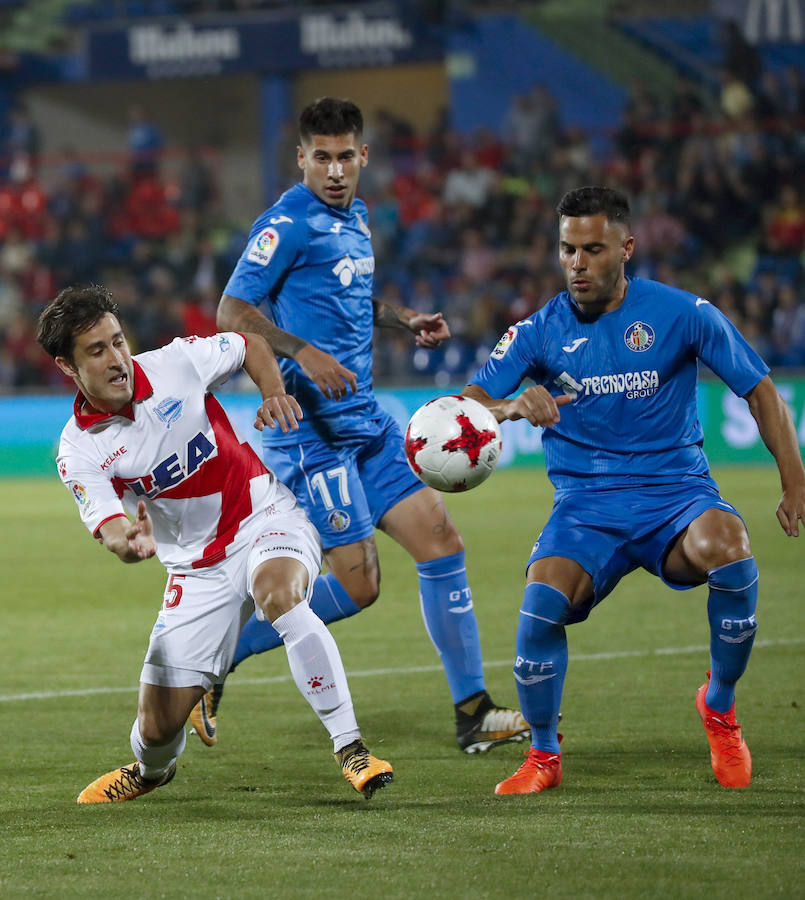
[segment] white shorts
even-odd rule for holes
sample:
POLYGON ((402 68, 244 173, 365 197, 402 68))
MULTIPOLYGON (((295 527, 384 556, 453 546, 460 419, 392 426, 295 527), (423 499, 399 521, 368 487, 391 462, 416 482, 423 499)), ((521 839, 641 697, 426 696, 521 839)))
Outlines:
POLYGON ((286 496, 281 494, 274 503, 272 512, 249 525, 247 532, 238 534, 237 547, 221 562, 211 567, 179 573, 169 573, 162 607, 153 628, 140 679, 144 683, 175 687, 201 686, 208 690, 228 674, 242 627, 256 608, 251 592, 255 572, 262 563, 275 558, 293 558, 301 562, 308 570, 307 601, 311 596, 314 582, 321 569, 321 547, 318 532, 288 491, 286 496))

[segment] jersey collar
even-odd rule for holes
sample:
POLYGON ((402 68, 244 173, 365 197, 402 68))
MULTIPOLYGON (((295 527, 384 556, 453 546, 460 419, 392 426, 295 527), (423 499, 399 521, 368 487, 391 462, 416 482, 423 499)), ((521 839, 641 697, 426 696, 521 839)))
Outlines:
POLYGON ((133 364, 133 400, 117 412, 111 413, 99 412, 92 407, 80 391, 76 395, 74 402, 74 417, 79 427, 84 430, 118 416, 122 416, 134 421, 135 416, 133 404, 148 398, 153 394, 153 389, 144 371, 136 360, 132 360, 133 364))

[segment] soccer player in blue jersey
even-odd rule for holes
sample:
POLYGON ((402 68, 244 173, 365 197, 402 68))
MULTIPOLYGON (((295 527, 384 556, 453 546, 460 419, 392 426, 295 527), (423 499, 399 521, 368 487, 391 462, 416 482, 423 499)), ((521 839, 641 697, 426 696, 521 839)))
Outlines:
POLYGON ((719 784, 733 789, 750 785, 751 757, 734 714, 735 687, 748 662, 755 632, 758 573, 744 522, 734 507, 720 496, 702 449, 703 435, 696 411, 697 360, 709 366, 748 406, 779 469, 783 493, 776 514, 786 535, 798 536, 799 521, 805 522, 805 473, 791 416, 760 358, 724 316, 704 298, 652 281, 624 275, 634 248, 628 201, 618 190, 586 186, 565 195, 559 205, 559 257, 568 287, 539 311, 510 328, 463 392, 491 409, 499 421, 523 419, 542 427, 547 473, 555 489, 554 507, 528 561, 526 586, 518 625, 514 671, 523 712, 531 727, 532 747, 523 766, 494 789, 496 794, 536 793, 561 784, 562 770, 557 720, 568 660, 565 626, 585 619, 626 574, 641 566, 677 590, 708 583, 707 612, 711 631, 709 680, 699 688, 695 704, 709 740, 712 766, 719 784), (514 395, 526 377, 535 383, 514 395))
MULTIPOLYGON (((497 706, 486 692, 478 630, 465 568, 463 540, 450 519, 440 494, 414 478, 405 459, 402 433, 394 420, 379 407, 371 387, 373 326, 407 329, 420 347, 436 347, 451 334, 441 313, 426 315, 372 298, 374 263, 366 204, 356 196, 360 171, 368 162, 361 111, 350 101, 325 98, 308 105, 301 114, 298 162, 303 178, 255 221, 244 251, 224 291, 217 313, 220 327, 262 333, 279 358, 288 391, 295 396, 305 413, 298 430, 283 436, 265 435, 264 451, 278 477, 291 488, 320 531, 328 573, 316 580, 310 605, 326 624, 352 615, 376 601, 381 579, 373 530, 377 526, 399 543, 415 559, 424 622, 443 663, 455 708, 458 744, 471 754, 505 741, 524 739, 529 729, 519 711, 497 706)), ((245 627, 233 663, 282 644, 271 624, 251 619, 245 627)), ((206 697, 195 713, 194 723, 205 743, 215 741, 214 698, 206 697)))

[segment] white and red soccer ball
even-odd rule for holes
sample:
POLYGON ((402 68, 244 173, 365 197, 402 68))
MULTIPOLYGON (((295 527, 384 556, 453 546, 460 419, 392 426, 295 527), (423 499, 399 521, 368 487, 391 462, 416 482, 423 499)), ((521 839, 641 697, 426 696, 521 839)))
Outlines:
POLYGON ((466 397, 448 395, 430 401, 414 413, 409 422, 405 437, 405 451, 409 465, 418 478, 431 487, 444 492, 462 492, 477 486, 491 475, 499 460, 502 446, 500 426, 491 411, 476 401, 466 397))

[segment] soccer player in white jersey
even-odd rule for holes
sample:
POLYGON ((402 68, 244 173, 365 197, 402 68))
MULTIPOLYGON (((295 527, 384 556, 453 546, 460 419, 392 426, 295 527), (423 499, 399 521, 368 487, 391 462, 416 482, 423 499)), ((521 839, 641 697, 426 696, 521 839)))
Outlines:
MULTIPOLYGON (((406 330, 420 347, 433 348, 451 336, 442 314, 418 314, 412 309, 372 299, 374 262, 367 206, 356 194, 361 169, 368 164, 369 148, 362 140, 363 120, 359 108, 349 101, 324 97, 306 107, 300 115, 300 141, 297 158, 303 179, 259 216, 218 306, 218 324, 220 328, 251 331, 263 335, 279 358, 284 379, 304 410, 304 419, 294 433, 263 432, 265 459, 295 494, 321 534, 328 571, 314 585, 311 606, 326 624, 355 614, 372 604, 379 595, 380 571, 373 530, 382 529, 408 552, 416 563, 421 611, 429 634, 442 661, 455 711, 457 744, 466 753, 475 753, 507 741, 524 739, 529 730, 519 711, 495 705, 486 688, 480 640, 465 563, 464 544, 438 492, 420 483, 405 460, 403 436, 395 420, 380 408, 372 389, 372 350, 374 325, 406 330)), ((253 619, 244 627, 233 664, 279 645, 278 634, 267 624, 253 619)), ((205 744, 214 741, 214 697, 204 699, 193 720, 205 744)))
POLYGON ((261 336, 225 332, 210 338, 189 337, 132 357, 111 295, 99 286, 65 288, 40 316, 37 340, 78 387, 73 416, 62 432, 57 461, 59 475, 77 503, 81 519, 92 535, 127 564, 157 556, 169 572, 163 603, 152 632, 141 675, 138 714, 129 736, 135 761, 100 776, 79 794, 79 804, 132 800, 170 781, 186 742, 184 725, 193 707, 228 671, 243 622, 256 610, 281 634, 294 681, 330 734, 336 758, 346 779, 366 798, 393 779, 391 765, 372 756, 361 739, 343 666, 334 639, 307 603, 322 562, 319 535, 295 499, 236 432, 211 390, 243 367, 262 393, 254 427, 295 428, 301 411, 295 399, 286 394, 276 360, 261 336))
POLYGON ((751 756, 734 713, 735 687, 748 662, 756 628, 758 574, 746 528, 736 509, 721 497, 708 469, 696 404, 697 361, 701 360, 745 400, 765 443, 777 462, 783 491, 776 513, 785 534, 798 537, 799 521, 805 522, 805 473, 791 416, 760 358, 725 317, 704 298, 656 282, 624 275, 634 248, 628 201, 618 190, 587 186, 567 193, 559 204, 559 257, 568 287, 538 312, 511 327, 463 393, 492 409, 498 421, 522 419, 542 428, 547 472, 556 492, 552 513, 528 560, 527 581, 518 626, 514 672, 524 715, 532 729, 532 747, 523 766, 496 787, 495 794, 535 793, 560 785, 562 770, 557 721, 568 659, 565 626, 585 619, 627 573, 641 566, 677 590, 707 583, 711 671, 694 699, 709 742, 712 768, 719 784, 732 789, 750 785, 751 756), (515 394, 526 377, 535 384, 515 394))

